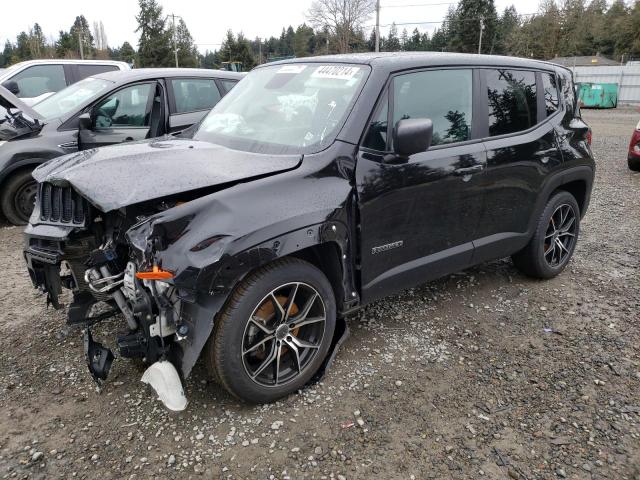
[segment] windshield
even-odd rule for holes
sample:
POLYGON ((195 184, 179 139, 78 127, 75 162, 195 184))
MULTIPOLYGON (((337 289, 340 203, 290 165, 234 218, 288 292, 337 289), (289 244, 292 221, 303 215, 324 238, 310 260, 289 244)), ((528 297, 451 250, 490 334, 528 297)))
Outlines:
POLYGON ((89 77, 74 84, 50 96, 32 107, 36 111, 48 120, 62 117, 68 113, 74 111, 88 100, 98 95, 111 87, 114 83, 102 79, 89 77))
POLYGON ((321 150, 330 144, 338 133, 369 72, 369 67, 361 65, 331 64, 285 64, 256 69, 241 81, 221 100, 205 118, 194 135, 195 139, 220 144, 234 149, 265 153, 307 153, 321 150))

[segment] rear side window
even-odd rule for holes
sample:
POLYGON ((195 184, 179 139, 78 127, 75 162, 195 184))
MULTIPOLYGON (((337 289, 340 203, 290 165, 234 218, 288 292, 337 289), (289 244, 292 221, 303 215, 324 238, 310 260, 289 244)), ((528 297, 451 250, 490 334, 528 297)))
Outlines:
POLYGON ((90 76, 106 72, 119 70, 117 66, 111 65, 77 65, 77 80, 81 80, 90 76))
POLYGON ((19 92, 16 96, 20 98, 30 98, 37 97, 46 93, 52 93, 57 92, 66 87, 66 83, 63 65, 36 65, 27 68, 9 79, 18 83, 19 92))
POLYGON ((534 71, 505 70, 486 70, 486 78, 488 98, 489 128, 489 136, 495 136, 508 134, 529 129, 537 123, 537 108, 536 77, 534 71))
POLYGON ((545 105, 546 115, 549 116, 556 112, 559 107, 559 91, 558 87, 557 78, 555 75, 547 73, 541 73, 543 82, 545 105))
POLYGON ((427 118, 432 120, 433 124, 432 145, 447 144, 471 139, 472 109, 472 69, 451 69, 442 70, 425 71, 396 76, 393 85, 393 126, 401 119, 416 118, 427 118))
POLYGON ((225 93, 227 93, 237 84, 237 80, 233 80, 221 79, 220 81, 225 91, 225 93))
POLYGON ((175 113, 183 113, 201 110, 206 110, 210 109, 220 100, 221 96, 214 79, 172 79, 171 82, 175 100, 175 113))

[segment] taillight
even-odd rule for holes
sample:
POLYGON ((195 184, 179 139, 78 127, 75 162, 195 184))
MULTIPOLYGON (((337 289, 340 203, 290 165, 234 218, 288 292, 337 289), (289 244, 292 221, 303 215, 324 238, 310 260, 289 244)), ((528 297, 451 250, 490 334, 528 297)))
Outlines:
POLYGON ((592 132, 590 129, 587 131, 586 140, 588 145, 590 146, 592 142, 592 132))
POLYGON ((636 129, 633 134, 630 142, 628 151, 629 155, 631 155, 635 157, 640 157, 640 130, 636 129))

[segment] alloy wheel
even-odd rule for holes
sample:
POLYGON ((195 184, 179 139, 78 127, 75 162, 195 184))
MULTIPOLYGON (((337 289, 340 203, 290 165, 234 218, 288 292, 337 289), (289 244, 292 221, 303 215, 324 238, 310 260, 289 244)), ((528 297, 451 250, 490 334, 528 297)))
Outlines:
POLYGON ((264 297, 251 314, 244 331, 242 342, 242 359, 245 370, 251 380, 263 386, 272 387, 281 386, 289 383, 299 376, 315 357, 322 345, 326 324, 326 310, 324 302, 317 290, 308 284, 297 282, 293 282, 279 286, 264 297))
POLYGON ((571 205, 565 204, 560 204, 554 211, 550 218, 544 238, 544 258, 548 265, 555 268, 562 266, 568 259, 571 254, 575 242, 576 224, 576 213, 571 205))

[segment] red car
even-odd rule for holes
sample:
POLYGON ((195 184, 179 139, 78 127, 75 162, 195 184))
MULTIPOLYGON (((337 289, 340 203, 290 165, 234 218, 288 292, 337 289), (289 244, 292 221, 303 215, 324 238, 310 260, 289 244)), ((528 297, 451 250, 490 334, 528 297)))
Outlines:
POLYGON ((638 122, 631 138, 628 151, 628 165, 629 169, 636 171, 640 171, 640 122, 638 122))

